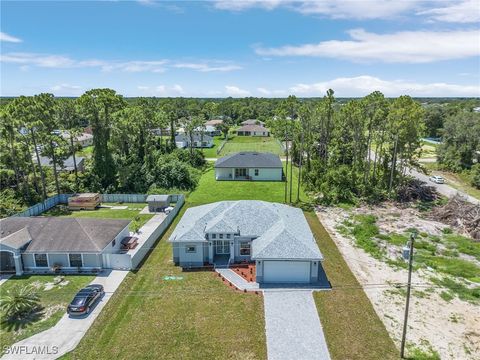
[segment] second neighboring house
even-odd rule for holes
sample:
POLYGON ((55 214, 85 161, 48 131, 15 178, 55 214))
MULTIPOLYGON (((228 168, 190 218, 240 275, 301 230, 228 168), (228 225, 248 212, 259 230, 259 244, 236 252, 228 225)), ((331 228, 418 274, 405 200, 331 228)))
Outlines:
MULTIPOLYGON (((58 165, 58 170, 63 171, 70 172, 74 172, 75 169, 74 164, 73 156, 69 156, 67 159, 63 160, 63 164, 62 166, 58 165)), ((45 156, 41 156, 40 159, 41 166, 49 167, 53 167, 53 162, 51 158, 45 156)), ((84 165, 85 159, 84 157, 76 156, 75 158, 78 171, 83 172, 84 170, 84 165)))
POLYGON ((254 119, 249 119, 242 122, 241 121, 241 125, 259 125, 264 126, 265 124, 264 122, 254 119))
POLYGON ((121 242, 124 238, 129 236, 129 220, 78 218, 44 217, 10 217, 0 220, 0 271, 5 272, 11 271, 19 275, 25 273, 49 273, 56 269, 75 272, 90 270, 100 270, 104 268, 110 268, 110 254, 120 253, 121 242))
POLYGON ((236 130, 237 135, 240 136, 258 136, 267 137, 271 134, 270 133, 268 129, 260 125, 244 125, 236 130))
MULTIPOLYGON (((87 147, 93 145, 93 135, 89 133, 85 132, 74 137, 73 142, 74 140, 74 144, 79 145, 82 147, 87 147)), ((70 138, 70 135, 68 131, 66 131, 62 133, 62 137, 67 140, 71 139, 70 138)))
POLYGON ((223 120, 221 119, 213 119, 208 121, 204 124, 206 125, 215 126, 222 124, 223 124, 223 120))
POLYGON ((279 156, 271 153, 247 152, 238 152, 218 159, 215 164, 215 180, 241 180, 264 181, 283 181, 283 167, 279 156))
POLYGON ((317 283, 325 277, 321 262, 323 258, 311 230, 301 209, 282 204, 251 200, 241 201, 224 201, 188 208, 168 240, 173 246, 173 262, 185 268, 194 267, 201 267, 205 264, 214 264, 218 266, 227 266, 236 262, 256 261, 256 283, 317 283))
MULTIPOLYGON (((210 148, 214 146, 213 139, 211 136, 207 135, 203 135, 199 134, 195 134, 193 137, 193 147, 198 148, 210 148)), ((180 134, 175 137, 175 140, 177 148, 185 148, 190 147, 190 144, 191 140, 189 136, 185 134, 180 134)))

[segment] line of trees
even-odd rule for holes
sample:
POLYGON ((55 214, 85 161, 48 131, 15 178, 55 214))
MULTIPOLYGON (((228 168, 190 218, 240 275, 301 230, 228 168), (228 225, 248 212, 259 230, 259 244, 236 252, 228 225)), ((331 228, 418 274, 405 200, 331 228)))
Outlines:
POLYGON ((397 188, 407 180, 409 168, 416 165, 421 138, 424 132, 424 112, 421 105, 408 96, 404 96, 394 99, 386 99, 381 92, 375 92, 361 99, 357 99, 341 104, 336 102, 333 91, 329 90, 324 98, 318 101, 304 103, 292 96, 282 102, 275 118, 268 123, 274 134, 285 142, 287 167, 286 176, 289 183, 285 188, 285 199, 290 202, 299 200, 301 181, 307 189, 317 194, 319 201, 326 203, 353 202, 360 198, 375 201, 394 196, 397 188), (293 162, 299 167, 300 173, 295 190, 292 183, 293 162))

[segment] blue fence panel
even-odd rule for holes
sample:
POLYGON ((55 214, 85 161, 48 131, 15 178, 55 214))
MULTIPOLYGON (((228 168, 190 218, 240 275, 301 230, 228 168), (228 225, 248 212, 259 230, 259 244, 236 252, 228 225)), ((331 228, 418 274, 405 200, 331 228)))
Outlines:
POLYGON ((49 198, 44 201, 36 204, 21 212, 14 215, 13 216, 27 217, 32 216, 37 216, 48 210, 61 203, 68 203, 68 198, 72 196, 72 194, 58 194, 54 196, 49 198))

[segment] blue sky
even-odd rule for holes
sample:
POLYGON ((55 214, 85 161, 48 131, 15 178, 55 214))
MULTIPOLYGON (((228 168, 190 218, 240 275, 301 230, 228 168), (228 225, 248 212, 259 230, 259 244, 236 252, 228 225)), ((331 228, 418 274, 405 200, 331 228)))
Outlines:
POLYGON ((196 1, 160 2, 144 0, 140 1, 56 1, 1 1, 1 96, 30 95, 41 92, 50 92, 60 96, 75 96, 91 88, 110 87, 127 96, 176 96, 235 97, 250 96, 282 97, 291 94, 299 96, 322 96, 327 88, 333 88, 338 96, 362 96, 379 89, 388 96, 407 94, 414 96, 480 96, 480 0, 409 0, 405 1, 389 0, 279 1, 196 1))

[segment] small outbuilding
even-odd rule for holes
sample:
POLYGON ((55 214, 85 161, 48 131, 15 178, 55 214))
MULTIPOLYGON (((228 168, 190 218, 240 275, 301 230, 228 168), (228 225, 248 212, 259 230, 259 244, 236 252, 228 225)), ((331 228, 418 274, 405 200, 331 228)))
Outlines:
POLYGON ((69 210, 93 210, 99 206, 101 202, 100 193, 82 193, 68 198, 68 206, 69 210))
POLYGON ((170 204, 171 198, 170 200, 170 195, 149 195, 146 200, 150 212, 163 212, 170 204))

